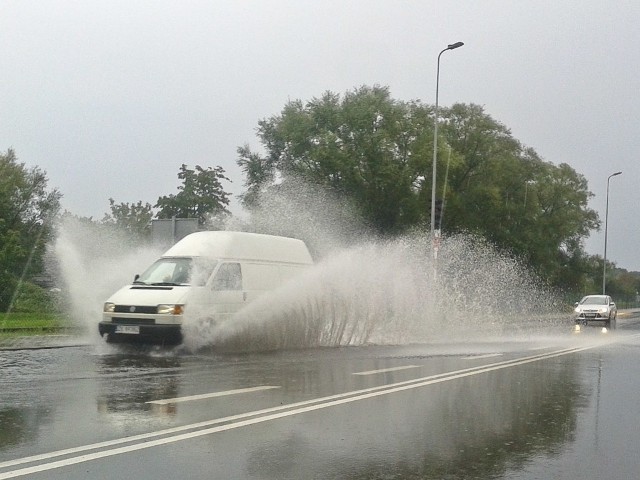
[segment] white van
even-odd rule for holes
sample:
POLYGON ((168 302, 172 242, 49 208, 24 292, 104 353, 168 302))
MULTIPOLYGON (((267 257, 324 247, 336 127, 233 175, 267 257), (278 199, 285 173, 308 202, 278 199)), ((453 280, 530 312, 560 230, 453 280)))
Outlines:
POLYGON ((279 286, 301 272, 313 262, 305 243, 298 239, 242 232, 214 231, 206 231, 189 234, 168 250, 141 275, 136 275, 134 282, 120 289, 104 303, 103 318, 99 325, 99 334, 112 341, 121 338, 158 339, 179 342, 183 340, 181 326, 185 315, 219 321, 227 319, 257 297, 279 286))

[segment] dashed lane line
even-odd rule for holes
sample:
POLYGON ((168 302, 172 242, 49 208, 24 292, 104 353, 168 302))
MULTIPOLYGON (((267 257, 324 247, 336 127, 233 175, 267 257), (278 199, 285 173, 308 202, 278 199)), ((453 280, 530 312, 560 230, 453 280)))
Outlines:
POLYGON ((486 354, 474 355, 463 357, 462 356, 462 360, 472 360, 489 358, 498 357, 504 355, 501 353, 490 353, 486 354))
POLYGON ((261 386, 239 389, 216 392, 188 396, 157 400, 144 402, 148 404, 165 405, 212 398, 247 393, 256 392, 265 390, 282 388, 279 386, 270 386, 261 386))
POLYGON ((421 367, 417 365, 407 365, 405 366, 392 367, 388 368, 375 370, 360 372, 356 372, 352 374, 362 376, 378 374, 383 373, 396 371, 421 367))

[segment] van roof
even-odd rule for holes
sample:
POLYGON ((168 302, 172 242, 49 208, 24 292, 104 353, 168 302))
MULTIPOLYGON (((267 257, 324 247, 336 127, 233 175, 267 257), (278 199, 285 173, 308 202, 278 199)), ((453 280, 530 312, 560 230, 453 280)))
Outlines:
POLYGON ((197 256, 224 259, 256 260, 306 264, 313 264, 312 259, 305 244, 302 240, 284 237, 244 232, 220 231, 204 231, 189 234, 163 253, 163 257, 189 256, 193 257, 197 256))

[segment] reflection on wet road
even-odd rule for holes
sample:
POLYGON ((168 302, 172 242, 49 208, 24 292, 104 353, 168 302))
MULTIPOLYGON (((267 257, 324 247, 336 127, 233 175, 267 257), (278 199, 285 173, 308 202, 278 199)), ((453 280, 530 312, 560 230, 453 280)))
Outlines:
POLYGON ((585 334, 554 337, 504 338, 465 343, 328 349, 252 354, 184 354, 170 350, 96 346, 43 350, 0 351, 1 390, 0 395, 0 478, 257 478, 261 479, 328 478, 364 479, 381 478, 636 478, 640 463, 633 450, 640 439, 635 402, 640 391, 640 381, 629 366, 638 362, 640 327, 630 320, 613 335, 585 334))

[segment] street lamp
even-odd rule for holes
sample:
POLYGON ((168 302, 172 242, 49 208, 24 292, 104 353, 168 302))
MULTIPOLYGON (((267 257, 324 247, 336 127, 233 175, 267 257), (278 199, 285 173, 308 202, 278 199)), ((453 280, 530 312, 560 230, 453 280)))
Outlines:
POLYGON ((603 274, 602 285, 602 294, 605 295, 606 293, 606 270, 607 248, 607 241, 608 215, 609 193, 609 182, 612 177, 619 175, 623 172, 619 171, 618 172, 611 174, 607 179, 606 203, 605 218, 604 248, 603 274))
POLYGON ((465 44, 462 42, 458 42, 449 45, 439 53, 437 61, 436 93, 436 97, 434 119, 434 140, 433 155, 432 178, 431 218, 430 231, 432 239, 434 238, 435 224, 436 183, 437 145, 438 121, 438 101, 439 79, 440 57, 445 51, 459 48, 465 44))

